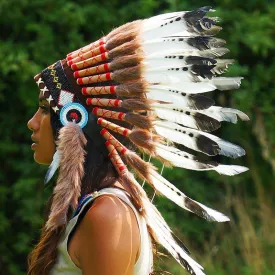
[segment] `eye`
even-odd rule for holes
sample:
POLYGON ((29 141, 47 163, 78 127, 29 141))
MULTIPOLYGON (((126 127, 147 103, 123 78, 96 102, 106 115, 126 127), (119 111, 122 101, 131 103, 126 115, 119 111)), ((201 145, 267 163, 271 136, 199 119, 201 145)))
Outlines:
POLYGON ((39 105, 39 107, 42 111, 43 114, 46 114, 50 112, 50 110, 49 106, 41 105, 39 105))

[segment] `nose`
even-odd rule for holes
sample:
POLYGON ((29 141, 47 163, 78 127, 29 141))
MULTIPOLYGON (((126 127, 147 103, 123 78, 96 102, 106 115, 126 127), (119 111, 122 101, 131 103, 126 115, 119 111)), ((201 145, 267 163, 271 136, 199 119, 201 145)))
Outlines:
POLYGON ((39 113, 39 109, 29 121, 28 120, 27 126, 30 130, 35 132, 39 130, 40 124, 39 113))

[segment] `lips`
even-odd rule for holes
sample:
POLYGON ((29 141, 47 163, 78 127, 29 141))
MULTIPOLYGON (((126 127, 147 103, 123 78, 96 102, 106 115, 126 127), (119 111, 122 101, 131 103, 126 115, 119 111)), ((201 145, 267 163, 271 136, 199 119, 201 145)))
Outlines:
POLYGON ((38 142, 36 138, 32 135, 31 136, 31 140, 37 144, 38 142))
POLYGON ((36 145, 37 147, 38 142, 36 138, 35 138, 32 134, 31 139, 34 143, 31 145, 31 149, 34 150, 35 150, 36 145))

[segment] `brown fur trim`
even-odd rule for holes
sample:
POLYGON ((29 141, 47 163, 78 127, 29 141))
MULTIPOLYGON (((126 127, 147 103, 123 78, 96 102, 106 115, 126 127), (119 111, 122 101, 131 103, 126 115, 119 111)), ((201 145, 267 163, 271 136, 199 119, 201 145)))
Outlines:
POLYGON ((130 82, 116 86, 116 93, 118 96, 127 97, 140 96, 144 94, 146 89, 146 82, 141 79, 138 79, 140 80, 130 82))
POLYGON ((117 57, 122 56, 128 55, 135 54, 135 53, 140 47, 138 40, 134 39, 136 40, 132 40, 121 45, 108 52, 108 57, 109 59, 113 59, 117 57))
POLYGON ((130 55, 118 57, 111 61, 109 67, 111 71, 122 69, 129 67, 132 67, 138 65, 141 61, 142 59, 140 55, 134 54, 132 55, 130 55))
POLYGON ((106 37, 106 47, 109 51, 120 45, 124 43, 132 40, 136 38, 138 34, 139 33, 141 20, 136 20, 138 21, 131 22, 123 25, 115 29, 109 33, 106 37))
POLYGON ((146 116, 129 112, 130 113, 126 113, 124 120, 129 123, 143 129, 149 129, 153 127, 153 125, 152 121, 153 121, 152 117, 148 116, 146 116))
POLYGON ((120 83, 124 83, 130 80, 139 80, 141 77, 141 66, 137 65, 139 66, 130 67, 128 68, 115 71, 112 74, 112 80, 113 80, 120 83))
POLYGON ((60 150, 60 168, 57 183, 54 189, 54 193, 53 202, 51 208, 51 212, 48 220, 46 226, 48 230, 54 230, 59 226, 67 223, 67 212, 71 206, 74 210, 77 206, 79 197, 81 192, 81 181, 84 174, 84 166, 83 168, 86 153, 84 147, 87 142, 82 130, 76 123, 69 123, 60 130, 57 150, 60 150))
POLYGON ((151 110, 151 106, 149 105, 153 102, 152 101, 145 99, 141 100, 137 98, 133 99, 126 99, 121 102, 121 107, 127 109, 135 111, 149 111, 151 110))

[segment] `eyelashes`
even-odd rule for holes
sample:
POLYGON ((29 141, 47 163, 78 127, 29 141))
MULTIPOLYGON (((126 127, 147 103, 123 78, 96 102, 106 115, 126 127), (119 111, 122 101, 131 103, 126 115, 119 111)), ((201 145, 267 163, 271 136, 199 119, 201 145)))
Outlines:
POLYGON ((42 111, 43 114, 48 114, 50 111, 50 107, 48 106, 43 105, 39 105, 39 107, 42 111))

